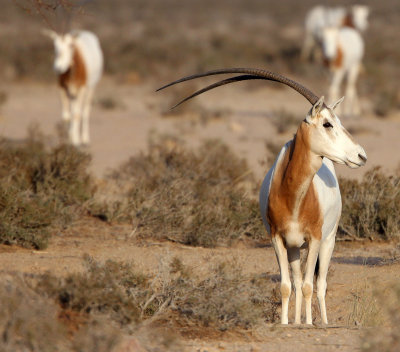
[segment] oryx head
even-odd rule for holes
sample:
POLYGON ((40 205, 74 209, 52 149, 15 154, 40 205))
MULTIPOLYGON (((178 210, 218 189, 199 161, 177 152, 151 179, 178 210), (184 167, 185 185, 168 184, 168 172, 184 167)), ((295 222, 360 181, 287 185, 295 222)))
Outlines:
POLYGON ((310 150, 314 153, 322 157, 326 157, 334 162, 341 164, 345 164, 352 168, 356 168, 362 166, 366 163, 367 157, 363 148, 357 143, 346 129, 342 125, 334 111, 337 106, 343 101, 343 97, 333 104, 329 106, 325 105, 323 95, 311 108, 304 121, 307 125, 309 136, 310 150))
POLYGON ((73 58, 74 52, 74 36, 68 33, 64 34, 58 34, 57 32, 50 30, 44 30, 43 34, 49 37, 53 40, 55 51, 55 57, 53 67, 55 71, 59 74, 65 73, 71 66, 73 58))
POLYGON ((351 9, 351 13, 353 21, 355 28, 363 32, 367 29, 368 25, 369 7, 364 5, 353 5, 351 9))
POLYGON ((163 89, 175 84, 201 77, 222 74, 227 74, 231 73, 240 75, 217 82, 202 89, 194 93, 177 104, 174 107, 196 96, 214 88, 224 85, 240 81, 257 79, 270 80, 282 83, 292 88, 301 94, 313 105, 305 120, 302 123, 307 130, 309 135, 310 151, 321 157, 326 157, 334 162, 344 164, 350 167, 355 168, 364 165, 367 159, 364 149, 358 144, 354 140, 342 125, 334 110, 343 98, 331 106, 325 105, 323 96, 320 98, 300 84, 281 75, 266 70, 243 68, 235 68, 233 69, 225 69, 210 71, 205 73, 189 76, 163 86, 159 90, 163 89))
POLYGON ((321 34, 322 49, 324 57, 331 60, 336 58, 338 50, 339 30, 337 27, 324 27, 321 34))

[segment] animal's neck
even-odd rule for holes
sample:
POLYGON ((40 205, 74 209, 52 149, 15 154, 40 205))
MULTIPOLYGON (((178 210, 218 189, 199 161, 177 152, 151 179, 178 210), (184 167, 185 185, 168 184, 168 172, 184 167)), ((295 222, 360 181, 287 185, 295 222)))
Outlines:
POLYGON ((293 141, 287 160, 286 165, 282 165, 283 169, 282 178, 280 184, 279 190, 286 201, 288 208, 292 213, 294 217, 297 217, 301 205, 309 189, 314 176, 321 166, 322 164, 322 158, 311 151, 310 149, 309 132, 304 121, 300 126, 293 141))
POLYGON ((79 89, 86 84, 87 80, 87 71, 83 59, 82 55, 78 47, 74 44, 71 63, 69 69, 63 74, 59 76, 59 82, 60 86, 64 88, 71 97, 75 97, 79 89))
POLYGON ((324 63, 327 67, 335 69, 341 68, 343 64, 343 52, 341 47, 339 43, 337 42, 336 44, 335 57, 328 57, 325 55, 324 59, 324 63))
POLYGON ((350 13, 348 13, 344 18, 342 24, 343 27, 346 27, 355 28, 354 20, 353 19, 353 15, 350 13))

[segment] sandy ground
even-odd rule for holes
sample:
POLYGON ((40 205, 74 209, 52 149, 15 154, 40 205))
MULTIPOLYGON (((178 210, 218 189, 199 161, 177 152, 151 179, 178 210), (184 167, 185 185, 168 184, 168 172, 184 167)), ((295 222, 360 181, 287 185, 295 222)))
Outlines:
MULTIPOLYGON (((355 325, 349 326, 349 318, 353 310, 355 295, 390 286, 400 269, 400 249, 389 244, 350 244, 341 242, 337 245, 332 261, 328 278, 329 284, 327 295, 328 316, 331 324, 326 327, 321 327, 315 294, 313 305, 316 326, 312 328, 303 325, 283 327, 278 324, 266 324, 254 330, 231 333, 211 332, 184 333, 183 343, 186 352, 209 351, 233 351, 237 352, 258 351, 292 351, 295 344, 298 351, 359 351, 363 339, 369 330, 355 325)), ((50 245, 44 252, 0 245, 0 267, 6 272, 42 273, 49 271, 57 275, 83 270, 83 255, 88 254, 98 261, 113 260, 134 263, 138 269, 149 273, 156 272, 162 263, 177 257, 186 265, 194 269, 200 276, 208 274, 207 269, 211 263, 233 261, 239 265, 246 274, 262 274, 273 284, 279 281, 278 268, 273 250, 270 246, 255 248, 244 243, 238 243, 232 248, 223 248, 209 249, 188 247, 166 242, 136 241, 128 226, 110 226, 93 219, 83 219, 66 232, 57 234, 52 240, 50 245)), ((292 298, 289 319, 294 320, 294 300, 292 298)))
MULTIPOLYGON (((206 109, 228 109, 231 113, 224 117, 203 122, 190 116, 163 117, 160 112, 165 106, 164 92, 154 93, 156 85, 137 85, 120 84, 107 77, 102 83, 97 94, 97 101, 110 97, 118 103, 116 108, 109 110, 103 109, 99 103, 95 104, 91 122, 91 144, 87 149, 93 155, 92 172, 99 178, 137 152, 146 149, 149 133, 153 132, 177 134, 186 140, 188 145, 195 146, 204 138, 220 138, 246 159, 260 181, 266 171, 261 162, 266 159, 265 141, 271 141, 281 144, 290 139, 297 127, 291 126, 287 133, 279 135, 271 121, 272 113, 284 108, 302 119, 309 107, 307 102, 300 96, 285 89, 274 89, 268 86, 257 86, 249 90, 239 86, 226 88, 198 99, 206 109)), ((265 325, 254 331, 234 335, 222 334, 218 339, 205 336, 186 337, 184 341, 185 351, 293 351, 356 351, 360 349, 361 341, 367 330, 356 326, 348 326, 348 317, 354 302, 354 294, 362 290, 372 291, 374 287, 389 285, 400 270, 400 264, 395 260, 400 254, 400 249, 392 245, 371 243, 353 244, 339 243, 334 254, 329 275, 329 288, 327 296, 328 315, 332 324, 328 328, 284 327, 277 325, 265 325)), ((102 261, 108 259, 133 261, 144 270, 150 272, 156 270, 161 259, 177 256, 186 264, 194 267, 200 272, 209 263, 229 259, 237 261, 245 272, 266 274, 273 283, 279 279, 278 268, 272 247, 255 248, 239 242, 234 248, 219 248, 215 249, 191 248, 171 243, 137 242, 129 227, 107 225, 97 220, 84 219, 67 232, 55 235, 48 249, 40 252, 13 247, 0 246, 0 267, 5 271, 31 272, 40 273, 49 270, 59 275, 82 269, 82 257, 85 252, 102 261)), ((55 85, 24 82, 18 84, 0 85, 0 90, 7 93, 7 101, 0 108, 0 135, 17 140, 25 137, 29 125, 36 123, 45 134, 55 135, 55 126, 60 120, 60 106, 55 85)), ((400 138, 400 115, 393 115, 383 120, 367 114, 356 119, 343 119, 343 124, 351 130, 356 138, 365 148, 369 158, 367 166, 353 171, 341 166, 336 168, 339 175, 360 178, 367 170, 376 165, 380 165, 389 172, 394 172, 400 160, 400 138)))

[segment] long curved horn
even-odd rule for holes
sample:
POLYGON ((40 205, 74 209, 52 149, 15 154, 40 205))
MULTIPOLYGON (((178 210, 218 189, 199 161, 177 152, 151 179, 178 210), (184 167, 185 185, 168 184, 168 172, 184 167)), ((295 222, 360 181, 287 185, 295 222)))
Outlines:
MULTIPOLYGON (((218 87, 224 85, 241 81, 246 80, 257 79, 261 79, 261 78, 257 76, 245 75, 240 75, 242 76, 238 76, 219 81, 195 92, 191 95, 185 98, 173 106, 171 109, 173 109, 190 99, 195 97, 205 92, 218 87)), ((164 88, 161 88, 156 91, 163 89, 164 88)))
POLYGON ((319 97, 317 96, 308 89, 300 84, 282 75, 270 71, 258 69, 246 68, 234 68, 230 69, 222 69, 210 71, 185 77, 170 83, 156 90, 158 91, 179 83, 194 79, 213 75, 235 73, 241 73, 245 75, 235 77, 218 82, 203 89, 197 92, 180 102, 176 106, 191 98, 211 89, 227 84, 245 80, 256 79, 262 79, 274 81, 282 83, 292 88, 301 94, 313 105, 318 101, 319 97))

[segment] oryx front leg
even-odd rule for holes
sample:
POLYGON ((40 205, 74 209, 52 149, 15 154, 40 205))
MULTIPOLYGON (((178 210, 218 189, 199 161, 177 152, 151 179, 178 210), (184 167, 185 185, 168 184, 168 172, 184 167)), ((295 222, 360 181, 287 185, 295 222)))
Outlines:
POLYGON ((85 97, 83 102, 82 121, 82 143, 85 144, 89 144, 90 140, 89 127, 89 118, 92 101, 93 95, 93 89, 89 88, 88 88, 86 92, 85 97))
POLYGON ((70 99, 68 95, 68 93, 65 88, 60 88, 60 93, 62 109, 62 119, 67 122, 70 121, 71 117, 71 108, 70 99))
POLYGON ((332 233, 321 243, 319 254, 319 271, 317 281, 317 295, 319 303, 321 315, 321 320, 323 324, 328 324, 325 299, 327 284, 327 276, 329 265, 331 258, 335 243, 335 238, 337 226, 332 233))
POLYGON ((302 49, 301 54, 301 59, 304 61, 306 61, 311 58, 310 57, 316 45, 315 41, 313 37, 312 33, 307 32, 305 38, 302 49))
POLYGON ((81 89, 76 96, 72 98, 71 103, 72 120, 70 124, 69 135, 70 140, 73 145, 78 146, 81 144, 81 137, 80 133, 81 129, 82 109, 83 100, 84 100, 85 93, 84 89, 81 89))
POLYGON ((349 71, 347 79, 346 91, 345 93, 347 102, 345 106, 348 106, 347 110, 346 108, 346 113, 348 113, 352 115, 359 115, 360 113, 360 109, 359 102, 356 89, 356 83, 359 73, 359 65, 357 64, 352 67, 349 71))
POLYGON ((288 256, 289 260, 292 270, 293 278, 295 289, 296 299, 295 320, 295 324, 301 324, 301 317, 302 299, 303 295, 302 290, 302 277, 300 261, 300 249, 296 247, 288 248, 288 256))
POLYGON ((316 263, 320 247, 320 240, 315 239, 311 238, 309 242, 309 248, 306 265, 306 269, 305 276, 302 288, 303 295, 305 300, 306 312, 306 324, 312 325, 312 306, 313 284, 313 278, 315 270, 316 263))
POLYGON ((288 324, 288 308, 291 291, 291 286, 289 270, 289 264, 288 259, 287 250, 280 236, 278 235, 272 237, 272 241, 275 251, 280 269, 281 279, 281 297, 282 303, 281 324, 288 324))

